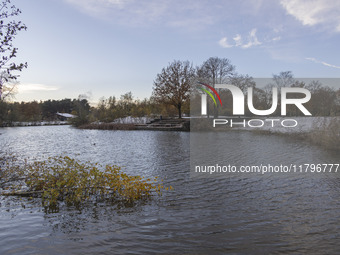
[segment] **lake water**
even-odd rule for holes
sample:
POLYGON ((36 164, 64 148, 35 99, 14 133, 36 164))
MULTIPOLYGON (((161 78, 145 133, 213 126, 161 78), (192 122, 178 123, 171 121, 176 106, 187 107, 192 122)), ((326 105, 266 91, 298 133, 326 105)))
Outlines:
MULTIPOLYGON (((298 174, 255 174, 239 175, 228 178, 193 178, 190 174, 190 132, 76 130, 68 126, 44 126, 39 127, 4 128, 0 129, 0 149, 16 153, 19 157, 40 160, 49 156, 66 155, 85 161, 97 162, 122 166, 125 172, 149 177, 158 176, 164 179, 165 184, 174 186, 174 190, 152 200, 132 208, 120 207, 115 205, 91 204, 80 212, 72 208, 62 208, 59 213, 45 214, 39 204, 18 198, 0 198, 0 254, 228 254, 256 254, 279 253, 340 254, 340 173, 298 174)), ((284 136, 264 135, 249 132, 231 131, 219 134, 216 146, 224 146, 223 158, 246 164, 254 164, 275 158, 277 162, 303 163, 339 163, 339 153, 324 150, 304 142, 297 142, 284 136)), ((209 139, 209 134, 198 134, 201 140, 209 139)))

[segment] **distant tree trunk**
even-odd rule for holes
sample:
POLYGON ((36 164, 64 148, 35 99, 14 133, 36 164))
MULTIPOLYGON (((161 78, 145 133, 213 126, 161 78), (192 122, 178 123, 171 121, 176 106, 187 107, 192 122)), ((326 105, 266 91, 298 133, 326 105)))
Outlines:
POLYGON ((177 107, 178 109, 178 114, 179 118, 182 118, 182 114, 181 109, 182 105, 180 104, 179 103, 177 107))
MULTIPOLYGON (((218 118, 218 110, 217 105, 214 105, 214 118, 218 118)), ((215 89, 216 79, 215 72, 213 72, 213 76, 212 80, 213 82, 213 86, 215 89)), ((213 95, 216 100, 216 98, 215 93, 214 95, 213 95)))

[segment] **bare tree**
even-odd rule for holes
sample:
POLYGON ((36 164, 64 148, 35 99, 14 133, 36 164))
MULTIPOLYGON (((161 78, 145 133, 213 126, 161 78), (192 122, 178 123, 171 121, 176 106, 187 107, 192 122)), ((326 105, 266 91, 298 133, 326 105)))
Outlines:
POLYGON ((313 115, 318 116, 329 116, 336 115, 337 113, 337 93, 335 89, 327 86, 325 86, 319 81, 317 81, 313 80, 313 81, 309 83, 306 87, 311 93, 312 95, 311 100, 306 104, 309 108, 313 115))
POLYGON ((181 61, 175 60, 166 67, 162 69, 161 73, 157 74, 156 80, 154 82, 153 93, 153 97, 159 102, 174 105, 177 109, 179 118, 183 117, 182 116, 182 107, 184 102, 189 99, 189 95, 191 86, 191 80, 195 75, 195 71, 192 65, 189 61, 181 61))
POLYGON ((12 81, 17 79, 19 77, 14 73, 17 71, 22 71, 22 69, 27 67, 27 63, 20 63, 18 64, 12 61, 16 56, 18 49, 13 46, 12 42, 17 34, 17 32, 22 30, 26 30, 28 28, 20 21, 16 21, 14 20, 10 21, 6 21, 7 19, 12 18, 19 15, 22 11, 14 6, 9 6, 11 2, 10 0, 3 0, 0 4, 0 66, 0 70, 1 74, 0 79, 0 100, 2 99, 3 87, 6 82, 12 81))
MULTIPOLYGON (((197 68, 197 74, 199 79, 204 82, 209 83, 213 87, 215 87, 215 84, 219 84, 226 83, 229 79, 235 75, 235 68, 231 63, 229 59, 225 58, 212 57, 207 60, 201 66, 197 68)), ((218 113, 218 109, 214 104, 214 116, 217 117, 218 113)))
POLYGON ((214 85, 218 83, 221 84, 225 82, 229 78, 234 75, 235 68, 231 63, 229 59, 225 58, 212 57, 210 58, 204 62, 200 68, 198 68, 198 77, 206 80, 214 86, 214 85))
MULTIPOLYGON (((263 100, 261 101, 266 110, 267 108, 271 107, 273 98, 273 88, 277 88, 288 87, 294 86, 294 84, 298 86, 299 85, 296 80, 295 80, 292 72, 290 71, 284 71, 277 74, 273 74, 273 78, 272 79, 273 81, 265 85, 263 89, 264 93, 262 96, 263 100)), ((279 100, 277 109, 274 114, 275 115, 279 114, 280 104, 281 103, 279 100)), ((278 92, 278 96, 280 99, 281 92, 279 88, 278 92)))
POLYGON ((230 83, 238 87, 242 90, 244 94, 248 94, 247 93, 249 87, 255 88, 256 87, 256 83, 251 76, 247 75, 245 75, 235 74, 234 76, 230 78, 230 83))
POLYGON ((280 88, 283 87, 291 87, 295 82, 294 77, 291 71, 283 71, 285 72, 281 72, 277 75, 273 75, 273 79, 276 87, 280 88))

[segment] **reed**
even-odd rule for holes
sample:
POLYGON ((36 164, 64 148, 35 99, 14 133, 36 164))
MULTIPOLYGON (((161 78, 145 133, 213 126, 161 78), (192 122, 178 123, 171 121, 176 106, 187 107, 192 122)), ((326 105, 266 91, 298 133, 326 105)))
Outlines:
POLYGON ((325 118, 320 122, 315 124, 316 127, 309 133, 308 138, 311 142, 315 144, 320 145, 328 149, 336 150, 340 150, 340 118, 333 117, 335 118, 325 118))

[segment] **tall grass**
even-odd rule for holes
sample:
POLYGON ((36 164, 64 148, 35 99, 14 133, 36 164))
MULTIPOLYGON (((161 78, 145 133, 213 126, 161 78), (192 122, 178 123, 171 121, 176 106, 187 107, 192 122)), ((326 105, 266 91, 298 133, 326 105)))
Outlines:
POLYGON ((336 150, 340 150, 340 119, 339 117, 336 117, 332 118, 325 118, 320 122, 315 124, 316 128, 315 128, 309 133, 308 138, 311 142, 315 144, 320 145, 328 149, 336 150))

